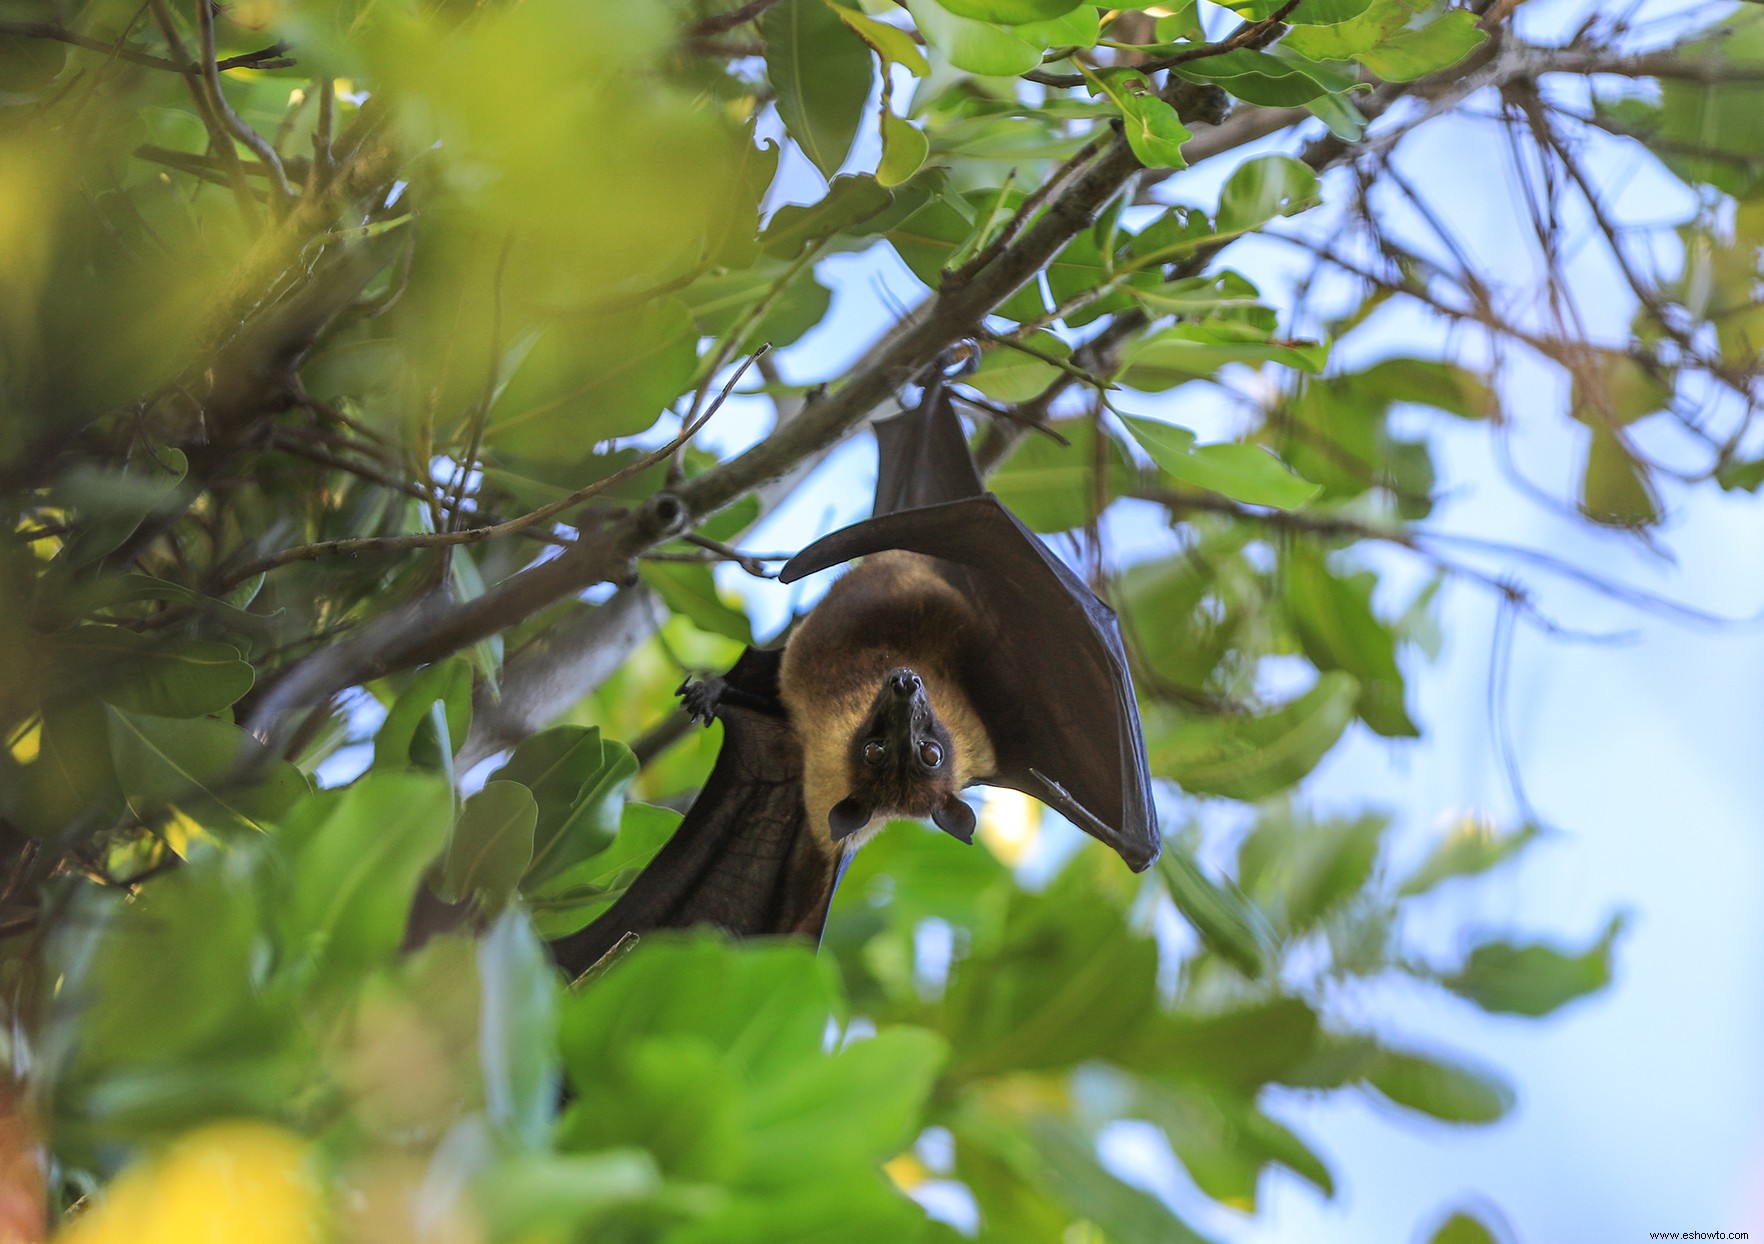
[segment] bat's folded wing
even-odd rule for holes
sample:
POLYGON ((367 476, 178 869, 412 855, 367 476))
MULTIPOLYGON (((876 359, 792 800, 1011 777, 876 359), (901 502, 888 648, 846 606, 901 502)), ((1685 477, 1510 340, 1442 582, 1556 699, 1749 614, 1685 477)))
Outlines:
POLYGON ((974 603, 989 633, 975 668, 963 671, 963 681, 992 739, 998 759, 997 772, 981 780, 1032 794, 1117 851, 1138 872, 1157 858, 1159 844, 1140 720, 1116 615, 994 496, 985 494, 881 514, 816 541, 787 563, 780 576, 785 583, 866 554, 898 548, 936 558, 938 572, 974 603))
POLYGON ((749 649, 722 681, 738 695, 726 697, 716 712, 724 727, 724 739, 712 772, 675 833, 613 906, 581 931, 553 943, 554 957, 573 977, 592 967, 628 933, 714 924, 738 935, 797 933, 819 936, 840 870, 837 851, 809 830, 803 801, 801 748, 785 717, 748 706, 746 702, 776 701, 779 652, 749 649))

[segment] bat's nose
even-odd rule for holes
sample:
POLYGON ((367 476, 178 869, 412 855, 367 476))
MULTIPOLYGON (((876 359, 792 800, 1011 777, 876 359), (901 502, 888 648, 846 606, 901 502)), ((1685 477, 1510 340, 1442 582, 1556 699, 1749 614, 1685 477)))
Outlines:
POLYGON ((899 698, 908 698, 917 693, 922 687, 922 680, 911 669, 897 668, 890 671, 887 677, 887 686, 899 698))

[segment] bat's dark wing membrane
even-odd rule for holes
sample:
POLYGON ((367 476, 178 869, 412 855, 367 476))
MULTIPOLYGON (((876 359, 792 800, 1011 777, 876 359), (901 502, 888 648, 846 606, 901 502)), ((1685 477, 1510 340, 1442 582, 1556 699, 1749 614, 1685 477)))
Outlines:
MULTIPOLYGON (((974 603, 991 632, 963 681, 990 734, 998 757, 998 771, 982 780, 1032 794, 1111 847, 1137 872, 1156 860, 1159 844, 1140 720, 1116 615, 997 499, 983 492, 948 398, 932 389, 919 409, 877 425, 884 469, 879 480, 876 516, 816 541, 785 565, 780 577, 787 582, 866 554, 898 548, 937 558, 939 573, 974 603), (924 460, 923 445, 952 436, 969 483, 967 495, 883 511, 912 492, 898 478, 900 464, 924 460)), ((948 491, 956 473, 945 469, 920 491, 948 491)))
POLYGON ((739 935, 798 933, 819 936, 840 870, 840 854, 809 830, 803 801, 801 750, 784 716, 751 705, 776 702, 780 652, 749 649, 722 680, 727 689, 715 713, 724 725, 724 738, 713 770, 673 836, 613 906, 581 931, 553 943, 554 958, 574 977, 592 967, 628 933, 711 924, 739 935))
POLYGON ((932 379, 917 407, 873 424, 878 443, 878 479, 872 514, 876 516, 984 495, 985 491, 957 418, 947 406, 948 399, 942 390, 942 378, 932 379))

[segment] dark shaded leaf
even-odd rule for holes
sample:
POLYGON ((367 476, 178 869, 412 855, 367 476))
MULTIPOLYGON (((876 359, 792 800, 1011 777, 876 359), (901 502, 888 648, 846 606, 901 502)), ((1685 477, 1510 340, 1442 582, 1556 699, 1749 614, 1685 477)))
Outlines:
POLYGON ((785 0, 766 11, 759 25, 765 43, 767 76, 777 94, 778 112, 791 136, 825 177, 831 178, 845 159, 858 130, 874 76, 869 49, 823 0, 785 0))

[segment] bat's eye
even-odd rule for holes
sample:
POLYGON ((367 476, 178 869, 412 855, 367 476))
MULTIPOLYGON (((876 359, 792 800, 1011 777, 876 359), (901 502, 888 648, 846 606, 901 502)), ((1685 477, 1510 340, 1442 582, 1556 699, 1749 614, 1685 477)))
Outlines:
POLYGON ((939 744, 933 741, 928 741, 921 744, 919 750, 919 757, 922 763, 928 768, 936 768, 943 762, 943 750, 939 744))
POLYGON ((873 766, 878 765, 883 761, 886 751, 885 743, 875 740, 871 740, 864 745, 863 756, 866 764, 873 766))

